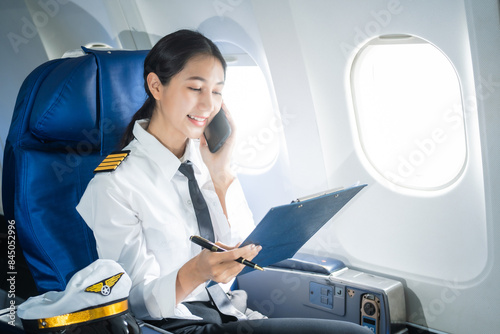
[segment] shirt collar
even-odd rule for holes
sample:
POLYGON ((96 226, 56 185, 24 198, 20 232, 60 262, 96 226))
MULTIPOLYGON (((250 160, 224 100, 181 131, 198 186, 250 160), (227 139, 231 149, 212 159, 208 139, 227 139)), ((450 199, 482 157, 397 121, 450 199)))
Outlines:
POLYGON ((199 146, 199 140, 189 139, 186 148, 184 155, 180 160, 167 148, 162 144, 152 135, 146 130, 149 123, 149 119, 137 120, 134 126, 133 133, 140 145, 143 146, 144 150, 150 159, 157 163, 160 168, 167 177, 171 179, 178 169, 182 161, 190 160, 193 164, 195 172, 200 172, 203 162, 198 148, 199 146))
POLYGON ((184 156, 181 158, 181 162, 184 162, 188 160, 192 162, 193 166, 195 172, 201 172, 201 171, 203 164, 201 156, 199 149, 199 140, 189 139, 186 148, 184 156))

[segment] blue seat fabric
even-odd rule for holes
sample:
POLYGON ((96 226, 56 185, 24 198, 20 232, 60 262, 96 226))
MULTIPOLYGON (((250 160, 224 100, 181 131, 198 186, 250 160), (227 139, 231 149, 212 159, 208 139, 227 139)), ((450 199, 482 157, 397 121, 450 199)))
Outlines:
POLYGON ((79 215, 75 208, 93 174, 94 168, 110 153, 118 149, 121 137, 132 116, 146 99, 143 80, 143 62, 148 51, 96 51, 83 48, 86 54, 80 57, 53 60, 39 66, 25 80, 19 92, 4 152, 3 191, 2 195, 6 220, 15 220, 18 243, 23 252, 39 292, 64 290, 67 283, 73 274, 97 259, 96 245, 92 232, 79 215))

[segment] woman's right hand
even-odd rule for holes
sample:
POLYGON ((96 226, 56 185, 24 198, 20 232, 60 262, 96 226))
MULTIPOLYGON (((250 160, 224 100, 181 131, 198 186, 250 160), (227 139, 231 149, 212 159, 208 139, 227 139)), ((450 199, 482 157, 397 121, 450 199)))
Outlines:
POLYGON ((221 247, 228 250, 227 252, 214 252, 204 249, 198 256, 197 267, 199 272, 199 276, 203 278, 203 281, 211 280, 220 283, 227 283, 233 279, 245 266, 235 261, 238 258, 242 257, 250 261, 258 254, 262 247, 251 244, 241 248, 231 248, 218 242, 216 244, 221 247))
POLYGON ((228 250, 227 252, 212 252, 205 249, 185 264, 179 271, 177 275, 176 290, 176 302, 180 303, 197 287, 201 284, 209 280, 221 283, 229 283, 245 266, 235 261, 235 260, 241 257, 251 261, 259 252, 263 248, 260 246, 250 245, 240 248, 236 248, 240 245, 232 248, 217 242, 217 245, 228 250))

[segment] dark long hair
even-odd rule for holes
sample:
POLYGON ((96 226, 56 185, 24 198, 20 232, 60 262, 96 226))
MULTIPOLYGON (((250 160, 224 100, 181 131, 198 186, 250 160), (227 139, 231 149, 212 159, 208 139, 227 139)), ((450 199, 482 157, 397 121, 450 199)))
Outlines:
POLYGON ((226 63, 218 47, 209 39, 200 33, 195 31, 183 29, 167 35, 158 41, 145 58, 144 65, 144 85, 148 98, 140 109, 135 113, 124 134, 121 141, 121 148, 126 146, 134 139, 133 130, 135 122, 140 119, 151 118, 156 105, 156 102, 149 89, 147 82, 147 75, 152 72, 158 76, 163 85, 167 85, 173 76, 182 71, 188 61, 195 56, 202 55, 211 55, 221 62, 224 72, 225 78, 226 67, 226 63))

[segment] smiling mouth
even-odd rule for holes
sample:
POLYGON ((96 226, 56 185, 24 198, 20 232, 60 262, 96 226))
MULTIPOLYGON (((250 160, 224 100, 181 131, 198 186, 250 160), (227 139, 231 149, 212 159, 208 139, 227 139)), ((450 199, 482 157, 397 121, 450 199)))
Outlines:
POLYGON ((189 118, 199 122, 203 122, 207 120, 207 118, 202 117, 198 117, 190 115, 187 115, 188 117, 189 118))
POLYGON ((209 117, 201 117, 197 116, 187 115, 188 119, 191 123, 192 124, 197 127, 203 127, 207 124, 208 118, 209 117))

